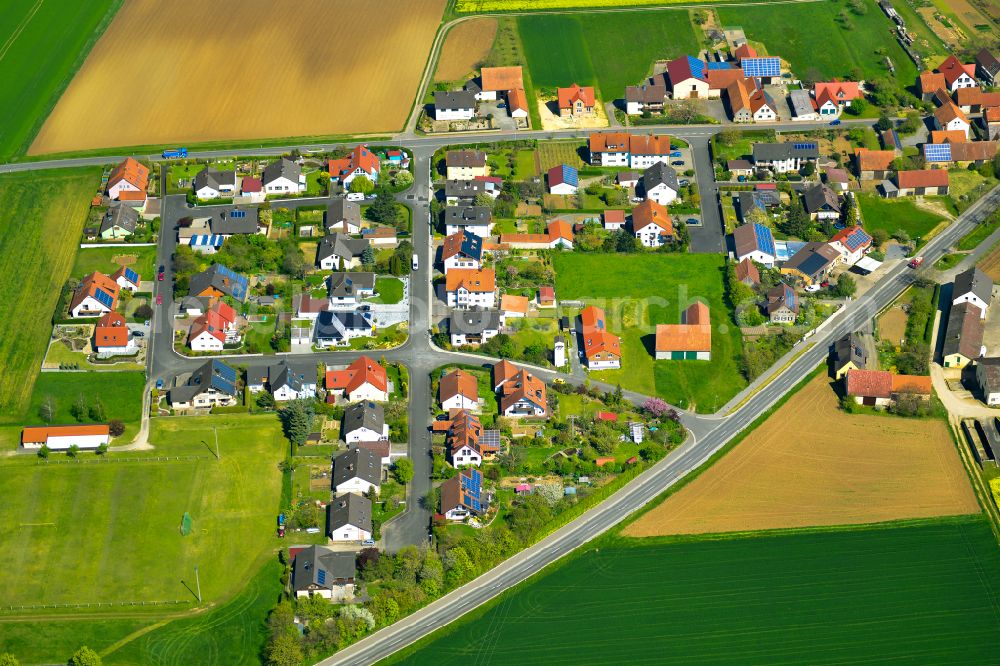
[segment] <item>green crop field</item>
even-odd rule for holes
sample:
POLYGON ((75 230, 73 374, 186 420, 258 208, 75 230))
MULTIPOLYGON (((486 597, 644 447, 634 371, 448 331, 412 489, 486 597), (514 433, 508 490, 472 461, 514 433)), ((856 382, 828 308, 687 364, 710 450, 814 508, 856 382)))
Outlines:
POLYGON ((827 2, 754 6, 727 6, 716 9, 723 26, 742 26, 749 41, 764 43, 769 55, 779 56, 788 62, 798 77, 817 78, 851 77, 853 68, 861 69, 861 78, 869 80, 889 76, 884 55, 875 52, 878 48, 888 55, 896 69, 895 79, 903 87, 913 86, 917 72, 915 66, 889 32, 892 24, 873 0, 864 0, 867 11, 863 16, 849 11, 846 4, 827 2), (842 10, 847 14, 850 26, 846 28, 834 20, 842 10))
POLYGON ((903 230, 913 239, 925 237, 927 233, 936 227, 944 219, 939 215, 917 207, 913 200, 907 199, 887 200, 875 195, 865 194, 859 194, 858 199, 865 228, 869 230, 884 229, 890 236, 898 230, 903 230))
POLYGON ((123 0, 9 0, 0 14, 0 95, 0 160, 6 161, 25 152, 45 118, 97 39, 112 19, 123 0))
MULTIPOLYGON (((266 553, 278 544, 273 531, 281 494, 281 474, 276 465, 286 456, 287 444, 273 415, 152 419, 150 439, 156 450, 108 455, 114 456, 197 455, 199 459, 162 462, 157 461, 97 463, 93 462, 39 465, 31 456, 5 460, 0 478, 0 555, 27 585, 9 585, 0 590, 0 606, 14 604, 174 600, 193 601, 193 566, 199 565, 204 601, 218 603, 236 593, 259 568, 266 553), (193 532, 181 537, 179 525, 185 511, 193 517, 193 532), (72 585, 52 571, 72 571, 72 585), (221 461, 213 457, 217 432, 221 461)), ((96 460, 94 453, 81 453, 81 461, 96 460)), ((61 454, 51 454, 52 461, 65 460, 61 454)))
POLYGON ((19 413, 26 407, 50 336, 52 315, 62 287, 70 274, 90 200, 98 185, 100 170, 89 168, 4 175, 0 176, 0 275, 6 276, 0 282, 0 300, 4 305, 0 319, 0 358, 4 359, 5 371, 0 376, 0 414, 9 415, 19 413))
MULTIPOLYGON (((473 13, 573 9, 622 8, 646 6, 657 6, 675 4, 693 4, 699 2, 712 2, 717 5, 719 0, 651 0, 456 0, 455 11, 459 13, 473 13)), ((721 2, 734 2, 739 0, 721 0, 721 2)))
POLYGON ((653 63, 656 59, 669 59, 698 51, 698 42, 687 11, 593 13, 519 16, 517 22, 533 84, 542 87, 566 86, 574 82, 584 85, 592 83, 599 88, 601 98, 607 101, 622 97, 626 86, 639 84, 651 72, 653 63))
POLYGON ((1000 550, 988 524, 979 516, 910 526, 682 542, 643 540, 631 547, 610 539, 576 554, 384 663, 448 665, 474 663, 518 664, 791 663, 812 664, 857 663, 995 663, 995 636, 1000 634, 1000 550))
POLYGON ((742 352, 740 335, 724 297, 724 258, 720 255, 671 254, 618 255, 611 259, 605 254, 556 253, 554 257, 557 296, 563 300, 585 300, 606 309, 610 331, 621 336, 623 360, 621 369, 592 372, 591 377, 650 395, 658 395, 675 405, 694 408, 701 412, 714 412, 747 384, 737 368, 742 352), (653 356, 655 324, 679 323, 682 309, 691 304, 695 298, 705 300, 710 307, 713 329, 711 361, 656 361, 653 356))

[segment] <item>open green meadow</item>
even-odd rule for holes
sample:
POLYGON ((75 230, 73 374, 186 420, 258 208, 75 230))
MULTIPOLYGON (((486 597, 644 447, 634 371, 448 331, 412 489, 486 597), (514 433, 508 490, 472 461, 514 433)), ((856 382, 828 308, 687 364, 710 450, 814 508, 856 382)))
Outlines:
POLYGON ((923 238, 943 220, 941 216, 916 206, 913 200, 904 198, 891 200, 870 194, 859 194, 858 199, 865 228, 869 230, 882 229, 891 236, 899 230, 905 231, 912 239, 923 238))
POLYGON ((118 641, 156 622, 156 618, 143 611, 139 611, 128 617, 93 617, 86 619, 83 611, 78 611, 71 617, 61 616, 55 618, 42 614, 26 619, 21 616, 0 616, 0 653, 7 652, 15 655, 22 664, 64 664, 79 647, 85 645, 101 653, 118 641))
POLYGON ((660 539, 635 540, 634 546, 608 537, 565 560, 384 663, 433 664, 501 663, 505 664, 716 663, 992 663, 996 661, 995 637, 1000 631, 1000 550, 988 523, 979 516, 904 526, 671 542, 660 539))
POLYGON ((849 10, 846 4, 831 2, 811 2, 796 4, 731 6, 719 7, 717 13, 723 26, 742 26, 748 39, 763 44, 769 55, 779 56, 789 62, 796 76, 807 78, 851 78, 852 69, 859 68, 863 79, 870 80, 890 76, 884 60, 887 54, 895 68, 895 79, 901 87, 912 87, 917 73, 915 66, 889 32, 893 25, 873 0, 863 0, 866 14, 858 15, 849 10), (837 17, 843 11, 848 17, 849 27, 837 22, 837 17))
POLYGON ((0 274, 6 277, 0 281, 0 300, 4 305, 0 319, 0 357, 4 362, 4 372, 0 377, 0 414, 10 415, 21 412, 27 405, 50 336, 52 315, 61 290, 70 274, 90 200, 98 185, 100 169, 87 168, 0 175, 0 274))
POLYGON ((274 534, 275 517, 281 497, 281 474, 276 465, 285 457, 287 445, 274 415, 256 416, 152 419, 150 439, 156 450, 107 454, 113 457, 199 456, 195 459, 162 462, 153 460, 98 463, 93 453, 80 453, 80 463, 60 463, 66 457, 53 453, 50 464, 39 464, 34 457, 7 458, 0 476, 0 495, 6 498, 0 507, 0 554, 24 584, 5 586, 0 592, 0 604, 81 603, 127 601, 194 601, 194 566, 199 565, 204 601, 218 603, 236 593, 259 568, 265 555, 277 544, 274 534), (191 534, 182 537, 179 527, 185 511, 194 519, 191 534), (72 572, 72 585, 52 571, 72 572), (222 460, 214 457, 216 432, 222 460))
POLYGON ((737 367, 742 351, 741 339, 724 296, 724 258, 720 255, 668 254, 617 255, 612 259, 602 254, 556 253, 553 260, 557 278, 555 291, 561 300, 581 300, 603 307, 607 312, 609 330, 621 336, 623 360, 621 369, 592 372, 594 378, 650 395, 657 395, 678 406, 695 408, 698 412, 714 412, 747 384, 737 367), (656 361, 653 356, 656 324, 679 323, 682 310, 696 299, 705 300, 710 307, 713 330, 712 361, 656 361))
POLYGON ((599 88, 601 98, 606 101, 622 97, 626 86, 639 84, 652 70, 653 62, 658 59, 669 59, 696 52, 698 41, 686 10, 675 11, 594 13, 519 16, 517 22, 533 84, 539 87, 566 86, 574 82, 584 85, 592 83, 599 88))
POLYGON ((116 259, 124 255, 133 255, 135 260, 127 265, 138 273, 143 281, 155 280, 156 256, 156 246, 143 246, 134 248, 112 247, 88 248, 79 249, 72 271, 72 277, 80 278, 95 271, 103 272, 109 274, 117 271, 121 264, 116 259))
POLYGON ((24 153, 40 126, 100 35, 112 19, 123 0, 8 0, 0 14, 0 95, 0 160, 6 160, 24 153))
MULTIPOLYGON (((694 4, 698 2, 709 2, 714 0, 661 0, 456 0, 455 11, 459 13, 475 13, 571 9, 622 8, 646 6, 678 4, 694 4)), ((733 2, 738 0, 721 0, 733 2)))

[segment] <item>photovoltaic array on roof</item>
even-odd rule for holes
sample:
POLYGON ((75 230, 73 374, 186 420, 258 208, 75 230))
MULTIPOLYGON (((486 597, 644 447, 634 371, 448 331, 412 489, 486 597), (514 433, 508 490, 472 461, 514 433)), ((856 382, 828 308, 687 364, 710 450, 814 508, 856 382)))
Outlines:
POLYGON ((212 361, 211 385, 218 390, 230 395, 235 395, 236 391, 236 371, 232 368, 218 361, 212 361))
POLYGON ((103 305, 109 309, 113 307, 113 297, 101 288, 95 288, 94 297, 103 305))
POLYGON ((231 212, 231 218, 236 219, 242 219, 246 217, 247 213, 243 210, 235 210, 231 212))
POLYGON ((951 143, 943 143, 941 144, 924 144, 924 155, 926 160, 932 162, 946 162, 952 160, 951 147, 951 143))
POLYGON ((578 186, 578 173, 576 169, 568 165, 562 165, 562 177, 564 183, 574 186, 578 186))
POLYGON ((799 150, 811 150, 818 149, 818 145, 814 142, 799 142, 793 144, 794 149, 799 150))
POLYGON ((125 268, 124 273, 125 278, 134 284, 138 285, 139 280, 139 276, 135 271, 130 268, 125 268))
POLYGON ((763 225, 759 224, 754 224, 754 231, 756 242, 758 249, 768 255, 775 256, 776 254, 774 239, 770 229, 763 225))
POLYGON ((317 569, 317 582, 321 585, 326 585, 326 571, 322 569, 317 569))
POLYGON ((702 79, 700 78, 705 78, 705 62, 691 56, 687 56, 688 65, 690 69, 692 77, 702 79))
POLYGON ((501 442, 500 437, 500 430, 485 430, 480 437, 480 444, 485 447, 492 447, 499 448, 501 442))
POLYGON ((245 277, 235 272, 229 268, 220 264, 216 264, 218 274, 230 280, 231 284, 232 296, 239 300, 243 300, 246 295, 248 285, 245 277))
POLYGON ((780 77, 780 59, 776 57, 755 57, 753 58, 743 58, 741 63, 745 77, 780 77))
POLYGON ((726 62, 708 62, 707 66, 709 70, 725 70, 732 69, 731 63, 726 62))
POLYGON ((843 239, 844 245, 852 252, 865 245, 870 238, 864 230, 860 228, 856 228, 843 239))
POLYGON ((789 308, 793 310, 797 309, 798 305, 797 303, 798 295, 795 290, 790 287, 786 285, 785 288, 785 301, 789 308))

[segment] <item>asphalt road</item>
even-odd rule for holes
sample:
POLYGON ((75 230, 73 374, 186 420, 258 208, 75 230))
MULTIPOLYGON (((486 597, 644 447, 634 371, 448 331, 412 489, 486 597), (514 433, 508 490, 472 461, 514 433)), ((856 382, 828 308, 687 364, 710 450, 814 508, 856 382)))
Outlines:
MULTIPOLYGON (((715 419, 716 426, 701 436, 693 436, 677 450, 645 472, 605 501, 551 535, 474 580, 417 612, 320 662, 323 666, 372 664, 453 621, 610 528, 663 492, 685 475, 702 464, 784 395, 826 358, 829 348, 835 339, 862 326, 910 285, 918 273, 901 263, 891 270, 860 299, 848 305, 843 316, 821 334, 811 339, 813 345, 731 415, 715 419)), ((998 186, 922 249, 926 267, 930 266, 953 244, 1000 205, 1000 188, 998 186)))

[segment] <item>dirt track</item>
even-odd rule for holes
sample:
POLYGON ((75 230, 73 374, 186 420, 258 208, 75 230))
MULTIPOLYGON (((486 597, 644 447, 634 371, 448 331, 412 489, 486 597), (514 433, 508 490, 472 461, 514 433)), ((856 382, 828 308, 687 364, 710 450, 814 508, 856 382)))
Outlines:
POLYGON ((195 0, 130 0, 120 11, 54 109, 29 151, 33 154, 122 146, 396 131, 402 127, 409 112, 446 0, 305 0, 289 5, 266 0, 206 4, 195 0))
POLYGON ((625 529, 625 536, 643 536, 708 533, 862 523, 978 512, 979 508, 944 421, 869 415, 852 415, 841 412, 827 378, 821 375, 801 390, 744 441, 700 477, 625 529))

